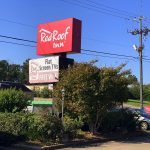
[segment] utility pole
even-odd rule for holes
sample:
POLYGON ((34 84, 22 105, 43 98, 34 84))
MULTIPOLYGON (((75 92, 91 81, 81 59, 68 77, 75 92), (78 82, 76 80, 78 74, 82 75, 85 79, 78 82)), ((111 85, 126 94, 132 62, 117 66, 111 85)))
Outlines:
POLYGON ((147 36, 148 34, 149 31, 150 33, 150 29, 149 29, 146 27, 143 28, 143 25, 142 25, 144 18, 145 17, 141 16, 134 19, 140 24, 140 29, 135 29, 134 31, 130 31, 130 33, 133 35, 137 35, 138 33, 139 37, 139 47, 138 47, 135 45, 133 45, 134 49, 139 53, 140 69, 140 95, 141 109, 143 108, 143 51, 144 47, 143 42, 143 36, 147 36))

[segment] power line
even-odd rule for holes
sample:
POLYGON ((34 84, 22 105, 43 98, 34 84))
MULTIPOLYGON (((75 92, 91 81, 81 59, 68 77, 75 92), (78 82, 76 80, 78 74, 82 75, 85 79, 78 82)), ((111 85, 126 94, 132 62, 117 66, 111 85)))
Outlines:
POLYGON ((90 0, 85 0, 88 1, 94 4, 102 7, 109 8, 111 10, 121 13, 131 15, 132 13, 133 16, 137 16, 137 14, 129 12, 124 10, 118 9, 105 5, 101 3, 92 1, 90 0))
MULTIPOLYGON (((94 50, 81 49, 81 50, 86 51, 92 52, 105 54, 110 55, 120 56, 132 58, 136 58, 136 57, 124 55, 116 54, 109 53, 103 52, 94 51, 94 50)), ((15 40, 24 41, 26 42, 37 43, 36 41, 32 41, 30 40, 24 39, 13 37, 2 35, 0 35, 0 37, 11 39, 15 40)), ((12 43, 11 42, 11 44, 12 44, 12 43)), ((15 43, 14 42, 14 44, 15 44, 15 43)), ((24 46, 25 46, 25 45, 24 44, 24 46)))
POLYGON ((138 59, 137 57, 127 55, 117 54, 113 53, 103 52, 93 50, 81 49, 81 50, 90 52, 94 53, 92 52, 97 53, 108 55, 111 55, 116 56, 129 58, 138 59))
MULTIPOLYGON (((134 59, 138 60, 140 58, 132 56, 128 55, 118 54, 105 52, 100 51, 102 52, 99 51, 91 50, 84 49, 81 49, 81 50, 90 52, 98 54, 101 54, 115 56, 122 57, 134 59)), ((148 61, 146 62, 150 61, 150 59, 148 58, 143 58, 143 60, 148 61)))
POLYGON ((72 5, 76 5, 77 6, 91 10, 95 11, 95 12, 98 12, 103 14, 111 15, 111 16, 117 17, 123 19, 129 20, 129 18, 128 17, 122 16, 118 14, 112 14, 112 12, 110 11, 109 12, 101 11, 100 8, 97 8, 95 7, 93 8, 93 7, 88 7, 88 5, 90 5, 89 3, 88 5, 82 5, 83 4, 77 3, 74 1, 74 2, 66 1, 66 0, 59 0, 72 5), (96 9, 95 8, 96 8, 96 9))
MULTIPOLYGON (((15 24, 28 27, 33 28, 37 27, 35 26, 30 24, 26 24, 24 23, 11 20, 3 18, 0 18, 0 21, 2 21, 15 24)), ((90 4, 86 4, 84 5, 89 5, 89 6, 97 8, 97 9, 94 9, 97 10, 98 9, 99 11, 101 9, 106 11, 113 12, 113 11, 115 12, 113 13, 118 13, 114 11, 115 10, 119 11, 119 15, 121 12, 125 12, 126 11, 122 11, 111 7, 105 6, 107 5, 102 5, 101 3, 101 5, 105 7, 106 8, 102 8, 95 6, 94 6, 90 4), (112 10, 108 10, 111 8, 112 10)), ((64 0, 59 0, 64 2, 67 3, 74 4, 79 6, 80 5, 80 7, 83 7, 89 9, 91 8, 87 7, 86 7, 82 5, 76 3, 74 2, 68 2, 64 0)), ((103 13, 108 14, 113 16, 120 17, 118 14, 116 15, 111 14, 106 12, 100 12, 103 13)), ((84 4, 84 3, 79 1, 79 2, 84 4)), ((79 0, 75 0, 77 1, 79 0)), ((123 18, 122 16, 121 18, 123 18)))
MULTIPOLYGON (((109 42, 95 39, 91 38, 85 38, 87 37, 84 38, 82 39, 89 40, 97 42, 101 42, 106 43, 113 45, 124 46, 128 46, 128 45, 116 43, 109 42)), ((15 40, 19 40, 27 42, 36 43, 38 42, 34 41, 18 38, 12 37, 4 35, 0 35, 0 37, 5 38, 7 38, 15 40)))
POLYGON ((0 37, 5 38, 16 40, 22 41, 26 42, 37 43, 36 41, 28 40, 14 37, 4 35, 0 35, 0 37))
POLYGON ((37 27, 32 25, 26 24, 19 22, 14 21, 2 18, 0 18, 0 21, 2 21, 15 24, 28 27, 34 28, 37 27))
POLYGON ((84 40, 88 40, 98 42, 105 43, 113 45, 117 45, 123 47, 121 46, 126 47, 124 46, 129 47, 129 45, 121 43, 115 43, 107 41, 99 40, 100 39, 89 38, 83 37, 84 40))
MULTIPOLYGON (((5 35, 0 35, 0 37, 5 38, 16 40, 19 40, 27 42, 36 43, 38 42, 30 40, 19 38, 13 37, 5 35)), ((116 43, 109 42, 95 39, 91 38, 87 38, 85 37, 82 39, 89 40, 99 42, 99 41, 105 43, 107 43, 113 45, 124 46, 128 46, 128 45, 116 43)))
MULTIPOLYGON (((86 49, 82 49, 80 50, 93 53, 107 55, 114 56, 118 56, 115 58, 120 57, 122 57, 127 58, 136 59, 137 61, 138 57, 136 57, 128 55, 118 54, 106 52, 99 51, 86 49)), ((13 37, 2 35, 0 35, 0 37, 11 39, 16 40, 23 41, 23 42, 38 43, 36 41, 32 41, 30 40, 24 39, 13 37)), ((31 45, 20 43, 13 42, 7 41, 3 41, 5 40, 1 41, 0 42, 2 42, 8 44, 13 44, 22 46, 35 47, 37 46, 31 45)), ((150 59, 148 58, 143 58, 144 60, 149 61, 150 61, 150 59)), ((94 54, 89 54, 92 55, 94 54)))
MULTIPOLYGON (((108 7, 105 7, 105 8, 99 7, 97 6, 97 3, 93 2, 90 1, 91 3, 88 3, 87 1, 86 2, 83 2, 78 0, 75 1, 81 4, 86 5, 91 7, 97 8, 98 10, 103 10, 103 11, 110 12, 116 14, 117 13, 118 14, 118 12, 114 11, 114 10, 110 10, 110 9, 108 9, 108 7), (93 4, 95 4, 93 5, 93 4), (92 3, 92 4, 91 3, 92 3), (96 5, 95 5, 96 4, 96 5)), ((127 14, 122 14, 123 16, 128 16, 127 14)), ((121 14, 121 12, 119 12, 119 16, 121 14)))
POLYGON ((109 58, 118 59, 122 59, 120 60, 124 59, 127 60, 131 60, 135 62, 136 62, 136 60, 127 58, 123 57, 125 58, 121 57, 123 58, 119 57, 107 56, 96 54, 82 53, 81 54, 92 56, 97 56, 109 58))
POLYGON ((19 43, 6 41, 1 41, 0 39, 0 43, 5 43, 10 44, 23 46, 32 47, 37 47, 35 46, 34 46, 26 44, 19 43))

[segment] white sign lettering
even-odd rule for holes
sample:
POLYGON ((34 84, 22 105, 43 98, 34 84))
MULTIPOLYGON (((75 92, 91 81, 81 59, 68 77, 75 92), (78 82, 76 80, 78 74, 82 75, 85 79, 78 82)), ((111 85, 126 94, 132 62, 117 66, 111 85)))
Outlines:
POLYGON ((64 46, 65 42, 67 38, 67 36, 69 33, 69 31, 71 27, 69 26, 68 25, 63 33, 59 33, 59 31, 57 30, 53 30, 52 32, 44 29, 42 28, 40 31, 41 34, 40 35, 41 39, 40 37, 40 41, 45 43, 46 42, 53 42, 53 46, 52 44, 53 48, 65 47, 64 46))
POLYGON ((54 30, 51 32, 47 30, 43 29, 40 30, 41 34, 41 42, 57 41, 62 40, 66 40, 67 36, 69 33, 70 26, 68 26, 65 31, 64 33, 60 33, 56 30, 54 30))

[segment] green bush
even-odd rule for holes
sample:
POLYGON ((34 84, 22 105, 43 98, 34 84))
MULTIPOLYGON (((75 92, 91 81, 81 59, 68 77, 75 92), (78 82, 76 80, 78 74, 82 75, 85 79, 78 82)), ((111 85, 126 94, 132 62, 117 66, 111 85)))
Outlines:
POLYGON ((42 141, 51 141, 60 140, 61 137, 62 123, 60 119, 58 117, 50 115, 51 114, 35 114, 31 120, 29 128, 28 136, 31 140, 35 140, 36 139, 42 141))
POLYGON ((122 110, 118 111, 112 112, 107 113, 105 117, 103 119, 101 125, 101 130, 105 132, 116 131, 116 130, 125 131, 131 132, 136 130, 136 122, 134 118, 134 115, 128 111, 126 110, 122 110))
POLYGON ((3 89, 5 90, 0 90, 0 112, 19 112, 21 111, 28 106, 28 97, 24 92, 20 90, 10 89, 3 89))
POLYGON ((51 141, 60 140, 61 136, 61 132, 62 126, 61 120, 57 117, 56 116, 52 116, 49 114, 34 114, 16 113, 0 113, 0 132, 6 133, 7 134, 11 134, 18 137, 22 137, 26 139, 33 140, 47 141, 51 141))
POLYGON ((27 129, 25 128, 26 122, 26 115, 22 113, 0 113, 0 132, 3 132, 15 135, 17 136, 22 135, 23 131, 27 129))
POLYGON ((45 87, 40 91, 35 91, 34 94, 35 97, 50 98, 54 97, 53 96, 53 92, 46 87, 45 87))
POLYGON ((77 136, 78 132, 81 128, 83 126, 83 122, 79 119, 73 119, 67 116, 65 116, 64 119, 64 134, 65 134, 70 138, 75 138, 77 136))
POLYGON ((40 97, 40 91, 34 91, 34 97, 40 97))

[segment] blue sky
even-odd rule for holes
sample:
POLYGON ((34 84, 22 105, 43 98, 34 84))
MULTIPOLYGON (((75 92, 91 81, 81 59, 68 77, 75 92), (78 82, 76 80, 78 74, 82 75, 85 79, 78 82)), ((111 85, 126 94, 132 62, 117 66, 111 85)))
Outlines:
MULTIPOLYGON (((82 20, 82 48, 102 52, 119 54, 120 55, 129 55, 134 57, 138 57, 138 54, 132 47, 133 44, 139 45, 139 36, 134 36, 128 33, 127 30, 132 30, 139 27, 139 23, 132 21, 133 17, 137 17, 141 15, 145 16, 148 20, 143 22, 144 26, 150 27, 150 16, 149 12, 150 0, 0 0, 0 35, 2 35, 14 37, 36 41, 37 37, 37 25, 39 24, 73 17, 82 20)), ((12 42, 36 46, 36 44, 32 43, 24 42, 0 37, 0 60, 6 60, 10 63, 22 64, 26 59, 31 58, 39 58, 36 54, 36 47, 22 46, 3 42, 12 42)), ((139 60, 129 58, 127 59, 120 57, 99 54, 82 51, 82 52, 87 54, 76 54, 68 55, 68 57, 73 58, 79 62, 94 60, 98 60, 98 66, 106 66, 110 67, 117 66, 122 63, 127 63, 126 69, 131 69, 132 73, 139 78, 139 60)), ((150 61, 143 60, 144 78, 144 83, 150 83, 150 71, 149 69, 150 61)), ((144 42, 145 47, 143 52, 144 58, 150 59, 150 48, 149 44, 150 40, 149 34, 144 42)))

